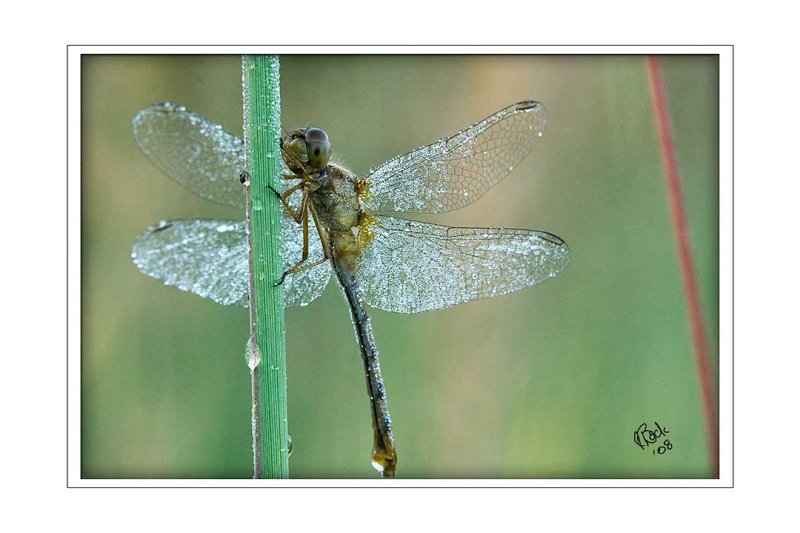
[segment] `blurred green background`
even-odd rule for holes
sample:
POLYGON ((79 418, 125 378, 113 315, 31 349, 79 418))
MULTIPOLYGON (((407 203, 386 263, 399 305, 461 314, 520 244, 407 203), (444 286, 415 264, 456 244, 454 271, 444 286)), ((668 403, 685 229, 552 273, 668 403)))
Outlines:
MULTIPOLYGON (((643 56, 281 56, 283 125, 289 128, 314 125, 327 129, 337 160, 361 174, 391 157, 453 133, 513 102, 533 97, 548 106, 550 122, 533 154, 479 201, 457 212, 420 219, 453 225, 535 228, 561 235, 571 247, 572 263, 562 275, 544 284, 509 295, 413 316, 371 311, 399 449, 398 478, 699 478, 711 476, 699 391, 643 56), (633 432, 641 422, 667 425, 674 448, 660 457, 633 445, 633 432)), ((162 101, 179 102, 242 135, 240 56, 83 56, 82 67, 82 398, 81 406, 82 474, 85 478, 251 478, 250 379, 243 355, 249 329, 246 309, 220 306, 141 275, 129 259, 131 243, 150 225, 162 218, 243 218, 243 213, 206 202, 167 179, 140 151, 131 136, 131 119, 140 108, 162 101)), ((309 307, 287 311, 289 427, 295 448, 289 463, 294 478, 376 478, 369 462, 372 432, 362 367, 346 305, 334 283, 309 307)), ((718 64, 716 56, 667 56, 663 60, 698 278, 716 382, 718 339, 718 64)))

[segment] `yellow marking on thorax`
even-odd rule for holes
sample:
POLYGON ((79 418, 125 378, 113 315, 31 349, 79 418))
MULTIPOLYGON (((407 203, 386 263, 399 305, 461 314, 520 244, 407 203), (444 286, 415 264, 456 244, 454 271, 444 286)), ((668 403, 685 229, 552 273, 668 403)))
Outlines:
POLYGON ((371 198, 370 187, 370 182, 365 180, 362 180, 355 183, 356 197, 363 203, 368 205, 371 198))
POLYGON ((359 230, 357 243, 359 252, 363 251, 372 241, 375 236, 372 228, 379 225, 378 219, 374 216, 368 213, 362 211, 359 215, 358 226, 359 230))

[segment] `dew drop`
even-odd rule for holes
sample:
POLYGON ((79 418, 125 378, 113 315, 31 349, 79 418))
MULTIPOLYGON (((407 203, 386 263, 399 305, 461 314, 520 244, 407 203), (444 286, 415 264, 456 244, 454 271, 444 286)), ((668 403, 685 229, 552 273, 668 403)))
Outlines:
POLYGON ((261 357, 260 350, 254 336, 251 336, 248 342, 246 349, 246 362, 249 369, 253 371, 257 368, 261 361, 261 357))

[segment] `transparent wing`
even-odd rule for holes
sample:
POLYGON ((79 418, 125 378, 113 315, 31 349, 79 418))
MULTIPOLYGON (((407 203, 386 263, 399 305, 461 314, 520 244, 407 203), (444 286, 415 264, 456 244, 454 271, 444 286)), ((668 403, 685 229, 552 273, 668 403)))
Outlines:
POLYGON ((502 179, 529 153, 536 142, 542 135, 547 119, 546 110, 540 102, 523 101, 505 108, 457 134, 390 160, 372 172, 365 178, 370 184, 367 203, 372 210, 425 213, 441 213, 464 207, 477 199, 502 179))
POLYGON ((132 251, 133 262, 142 272, 167 284, 212 300, 223 305, 233 305, 248 306, 248 252, 244 223, 219 220, 195 220, 162 221, 150 228, 135 241, 132 251))
POLYGON ((497 296, 537 284, 562 272, 569 262, 570 252, 565 242, 556 236, 542 231, 494 228, 456 228, 389 217, 375 217, 376 221, 369 229, 374 237, 364 249, 358 263, 358 273, 366 302, 373 307, 394 312, 413 313, 449 307, 466 301, 497 296))
MULTIPOLYGON (((307 305, 322 294, 331 276, 331 264, 327 261, 315 267, 288 275, 283 283, 284 289, 284 298, 286 307, 298 307, 307 305)), ((282 252, 285 271, 302 258, 303 236, 302 225, 295 223, 284 209, 281 221, 283 246, 282 252)), ((309 220, 309 256, 307 260, 309 264, 323 259, 324 253, 320 239, 314 225, 313 220, 309 220)))
MULTIPOLYGON (((248 252, 245 223, 232 221, 193 219, 186 220, 163 221, 150 228, 135 241, 132 251, 133 262, 142 272, 167 284, 225 305, 248 306, 248 252)), ((330 265, 326 263, 312 269, 288 276, 284 282, 285 306, 292 307, 307 305, 322 293, 330 276, 330 265)), ((298 260, 302 251, 302 228, 287 217, 282 218, 282 225, 284 268, 288 268, 298 260)), ((322 249, 318 239, 310 241, 311 257, 322 258, 322 249)))
POLYGON ((246 204, 243 189, 239 179, 240 173, 245 170, 245 157, 243 143, 241 139, 223 130, 221 126, 212 122, 200 115, 189 111, 184 107, 165 102, 142 109, 133 119, 133 135, 139 146, 155 165, 181 185, 204 198, 221 204, 241 208, 246 204))

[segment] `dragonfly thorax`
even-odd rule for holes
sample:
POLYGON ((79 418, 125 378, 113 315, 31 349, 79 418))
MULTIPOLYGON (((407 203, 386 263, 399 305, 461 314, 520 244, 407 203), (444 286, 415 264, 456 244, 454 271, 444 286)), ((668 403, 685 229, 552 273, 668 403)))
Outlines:
POLYGON ((357 180, 355 176, 346 169, 334 164, 329 164, 326 168, 324 174, 325 178, 320 187, 316 189, 311 196, 311 200, 318 215, 320 223, 329 231, 348 231, 359 223, 360 215, 362 211, 358 195, 357 180))

